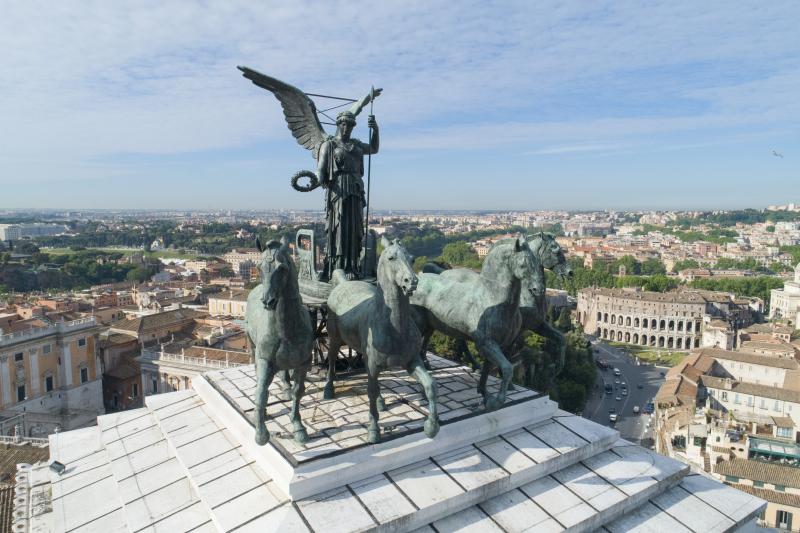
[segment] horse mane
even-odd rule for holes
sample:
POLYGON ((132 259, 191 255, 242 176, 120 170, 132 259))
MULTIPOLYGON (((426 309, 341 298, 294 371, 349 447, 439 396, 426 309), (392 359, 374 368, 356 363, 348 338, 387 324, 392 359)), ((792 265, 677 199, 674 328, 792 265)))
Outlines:
POLYGON ((504 239, 494 244, 488 253, 483 263, 481 270, 481 276, 488 277, 494 277, 496 272, 501 271, 501 269, 507 268, 508 260, 515 251, 515 247, 516 239, 504 239))

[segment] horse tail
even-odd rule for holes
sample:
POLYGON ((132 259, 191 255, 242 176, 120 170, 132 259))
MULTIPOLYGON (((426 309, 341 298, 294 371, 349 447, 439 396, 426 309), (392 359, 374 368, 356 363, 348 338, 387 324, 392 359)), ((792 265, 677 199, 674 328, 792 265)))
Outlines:
POLYGON ((347 279, 346 275, 343 269, 335 269, 331 277, 331 281, 334 287, 343 282, 348 280, 347 279))
POLYGON ((446 270, 434 263, 425 263, 422 269, 422 272, 425 273, 440 274, 446 270))

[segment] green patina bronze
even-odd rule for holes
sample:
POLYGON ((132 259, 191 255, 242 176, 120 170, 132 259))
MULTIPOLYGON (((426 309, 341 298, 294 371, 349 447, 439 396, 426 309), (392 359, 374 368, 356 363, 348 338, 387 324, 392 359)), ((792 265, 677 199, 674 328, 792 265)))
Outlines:
POLYGON ((505 402, 507 390, 512 378, 512 366, 506 355, 519 333, 522 321, 519 307, 523 280, 531 279, 538 273, 537 260, 525 239, 517 239, 512 242, 506 242, 495 245, 486 257, 480 275, 462 268, 454 270, 455 274, 442 275, 429 273, 420 273, 418 287, 411 298, 415 319, 427 346, 427 341, 435 329, 455 338, 473 341, 486 362, 478 390, 484 394, 484 402, 487 409, 492 410, 500 407, 505 402), (502 380, 500 389, 495 396, 486 395, 485 384, 488 370, 492 367, 499 368, 502 380))
POLYGON ((370 405, 370 416, 368 430, 368 442, 373 443, 380 441, 380 432, 378 424, 378 412, 384 408, 380 394, 378 378, 381 371, 391 368, 404 368, 420 382, 427 398, 429 414, 424 424, 425 434, 432 439, 440 429, 437 413, 436 382, 424 365, 421 354, 422 337, 411 315, 409 297, 413 295, 417 287, 418 279, 411 266, 407 252, 396 238, 392 243, 383 237, 382 242, 384 249, 378 261, 377 286, 361 281, 348 281, 343 270, 335 270, 333 277, 334 287, 328 299, 328 331, 330 346, 328 357, 329 367, 324 397, 331 400, 334 396, 335 361, 340 347, 345 344, 364 355, 368 379, 368 393, 370 405))
POLYGON ((308 435, 300 416, 300 402, 305 390, 305 377, 311 363, 314 335, 309 313, 302 303, 297 282, 297 273, 286 241, 270 241, 264 248, 257 239, 257 246, 262 255, 259 267, 263 281, 249 293, 247 302, 246 319, 246 334, 256 362, 257 386, 255 397, 255 412, 256 442, 260 445, 266 444, 270 437, 265 424, 268 389, 277 371, 292 371, 293 383, 291 387, 292 408, 290 416, 293 426, 294 439, 302 444, 308 441, 308 435))
MULTIPOLYGON (((546 298, 545 269, 551 270, 563 278, 572 277, 572 271, 560 246, 552 234, 542 232, 527 236, 526 240, 535 257, 535 266, 534 275, 523 280, 520 294, 519 309, 521 316, 520 334, 514 344, 513 352, 516 353, 522 342, 521 334, 525 331, 533 331, 552 340, 559 355, 558 364, 550 371, 556 376, 563 367, 566 350, 566 345, 563 334, 546 320, 547 305, 546 298)), ((453 279, 463 281, 477 280, 479 273, 469 269, 444 269, 435 263, 427 263, 422 272, 437 274, 453 279)), ((505 239, 496 243, 513 244, 513 239, 505 239)), ((462 348, 466 349, 465 343, 461 343, 462 348)), ((483 374, 489 375, 484 370, 483 374)))
POLYGON ((293 186, 298 190, 307 192, 320 185, 326 189, 325 207, 326 213, 326 259, 322 278, 327 281, 335 268, 344 270, 348 279, 359 279, 364 277, 362 270, 362 251, 365 237, 364 220, 364 211, 366 204, 364 181, 364 156, 377 153, 379 149, 379 129, 374 116, 369 115, 370 141, 365 143, 351 137, 357 116, 363 108, 381 94, 382 89, 374 89, 361 99, 353 102, 349 109, 338 114, 336 118, 336 133, 332 136, 325 133, 319 118, 315 104, 306 94, 296 87, 246 67, 239 66, 242 74, 256 85, 272 92, 281 104, 287 124, 293 135, 302 146, 311 151, 317 162, 317 174, 307 170, 297 173, 293 179, 293 186), (304 175, 312 180, 308 187, 299 186, 296 179, 304 175))

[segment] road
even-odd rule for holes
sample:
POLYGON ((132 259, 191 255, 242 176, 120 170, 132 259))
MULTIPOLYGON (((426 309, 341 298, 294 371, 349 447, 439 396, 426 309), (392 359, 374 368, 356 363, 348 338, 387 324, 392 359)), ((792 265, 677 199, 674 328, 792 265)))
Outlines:
POLYGON ((649 426, 650 416, 643 412, 647 402, 653 399, 664 380, 663 374, 668 369, 649 365, 637 365, 633 358, 623 351, 590 336, 596 358, 606 359, 611 367, 605 370, 598 369, 597 385, 591 393, 583 412, 583 416, 601 424, 616 428, 620 433, 621 437, 639 444, 649 445, 651 437, 649 426), (609 410, 612 406, 616 408, 619 418, 616 423, 609 422, 609 410), (604 389, 606 383, 612 384, 615 388, 612 394, 605 394, 604 389), (621 382, 627 383, 628 395, 622 396, 621 382), (618 377, 614 376, 613 368, 618 368, 622 374, 618 377), (633 414, 633 406, 639 406, 640 414, 633 414), (619 379, 620 385, 614 383, 615 379, 619 379), (641 384, 642 388, 637 387, 641 384))

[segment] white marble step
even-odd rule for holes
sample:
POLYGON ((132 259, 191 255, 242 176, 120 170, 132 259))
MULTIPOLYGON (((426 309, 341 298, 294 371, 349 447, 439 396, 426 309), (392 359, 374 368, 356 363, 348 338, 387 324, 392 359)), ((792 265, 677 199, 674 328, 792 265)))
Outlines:
POLYGON ((58 434, 50 435, 50 460, 60 462, 66 466, 65 472, 60 476, 52 472, 44 464, 39 467, 50 477, 52 513, 37 520, 37 530, 68 532, 79 531, 92 533, 121 532, 127 531, 123 503, 117 494, 116 483, 112 471, 111 460, 100 439, 100 432, 96 426, 83 429, 71 431, 69 440, 58 434))
POLYGON ((604 526, 600 531, 615 533, 666 531, 673 533, 691 532, 698 533, 722 533, 736 530, 752 521, 765 507, 766 503, 745 493, 698 474, 690 474, 683 479, 680 484, 662 493, 623 516, 604 526))
POLYGON ((209 514, 211 521, 207 526, 209 531, 268 531, 276 527, 283 531, 294 521, 303 531, 302 521, 286 495, 278 489, 274 482, 245 451, 230 432, 215 421, 200 398, 190 392, 183 397, 172 397, 161 395, 152 401, 148 400, 148 407, 170 446, 171 450, 209 514))
POLYGON ((546 476, 494 497, 490 497, 462 512, 451 514, 430 524, 440 533, 471 532, 568 531, 572 532, 591 531, 648 503, 648 499, 657 498, 681 481, 688 472, 687 466, 620 439, 610 450, 599 453, 546 476))
POLYGON ((463 510, 485 500, 546 477, 577 462, 589 459, 607 450, 618 438, 617 432, 567 413, 560 413, 544 422, 509 432, 488 440, 442 454, 399 468, 387 471, 315 496, 295 502, 306 523, 315 531, 335 532, 356 531, 407 531, 454 514, 461 515, 463 510), (346 521, 331 521, 332 516, 348 516, 346 521))
MULTIPOLYGON (((124 514, 128 530, 134 532, 145 532, 187 530, 211 523, 211 514, 194 488, 189 475, 178 460, 169 441, 158 424, 158 420, 151 410, 145 408, 98 417, 100 437, 111 461, 110 465, 116 485, 116 492, 122 501, 124 514)), ((185 408, 186 398, 178 396, 179 403, 185 408)))

